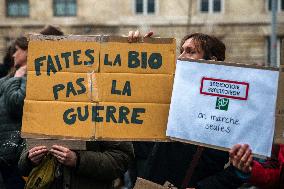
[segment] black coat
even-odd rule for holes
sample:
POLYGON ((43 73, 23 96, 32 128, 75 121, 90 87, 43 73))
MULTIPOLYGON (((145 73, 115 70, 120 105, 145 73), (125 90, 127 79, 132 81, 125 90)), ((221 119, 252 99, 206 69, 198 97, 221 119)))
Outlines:
MULTIPOLYGON (((169 143, 158 143, 154 145, 153 151, 149 159, 148 165, 145 177, 147 179, 160 184, 164 184, 165 181, 168 181, 176 186, 176 187, 181 188, 184 179, 193 157, 197 149, 197 146, 178 142, 173 142, 169 143)), ((224 170, 224 166, 228 161, 228 153, 226 152, 208 148, 204 148, 204 149, 191 178, 186 187, 191 187, 203 189, 212 188, 227 188, 227 186, 215 185, 220 183, 219 181, 223 179, 226 182, 232 182, 230 175, 227 175, 234 173, 228 169, 224 170)), ((239 181, 234 182, 229 188, 235 188, 241 184, 239 181)))

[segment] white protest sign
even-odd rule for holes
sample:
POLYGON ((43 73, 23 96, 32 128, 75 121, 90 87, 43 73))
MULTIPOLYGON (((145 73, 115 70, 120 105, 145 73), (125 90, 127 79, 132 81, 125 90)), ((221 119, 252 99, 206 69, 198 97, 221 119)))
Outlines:
POLYGON ((234 144, 241 143, 245 143, 251 146, 253 153, 264 156, 270 156, 273 138, 275 121, 275 113, 277 94, 279 72, 271 70, 243 67, 237 67, 226 65, 185 61, 177 61, 177 64, 169 115, 166 135, 174 138, 191 141, 224 148, 231 148, 234 144))

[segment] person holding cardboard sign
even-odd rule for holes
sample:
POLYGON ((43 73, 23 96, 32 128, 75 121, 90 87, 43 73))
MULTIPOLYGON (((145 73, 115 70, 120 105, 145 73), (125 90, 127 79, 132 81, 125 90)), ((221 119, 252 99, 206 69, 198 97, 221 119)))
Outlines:
POLYGON ((268 159, 263 162, 254 160, 253 161, 252 152, 248 145, 244 144, 235 144, 230 151, 230 158, 231 164, 237 169, 233 171, 236 175, 238 177, 244 181, 257 186, 263 189, 280 189, 284 188, 284 145, 282 144, 273 146, 272 156, 268 159))
MULTIPOLYGON (((59 189, 64 188, 75 189, 79 188, 88 189, 107 189, 113 188, 113 181, 124 173, 128 167, 130 160, 134 158, 132 144, 128 142, 124 142, 86 141, 86 150, 73 150, 63 146, 55 144, 49 149, 46 145, 32 147, 30 150, 27 144, 26 147, 22 152, 18 165, 22 175, 29 176, 26 187, 29 188, 33 188, 39 186, 46 186, 46 182, 52 188, 59 189), (54 160, 56 165, 55 171, 49 171, 52 169, 43 169, 50 166, 45 161, 52 158, 54 160), (54 173, 54 176, 44 179, 45 170, 54 173)), ((46 35, 63 35, 63 32, 52 26, 48 26, 40 32, 46 35)))
POLYGON ((54 178, 51 182, 51 189, 58 189, 64 188, 75 189, 108 189, 113 188, 113 181, 124 173, 128 167, 129 162, 133 159, 133 151, 132 144, 128 142, 111 142, 87 141, 86 146, 87 150, 77 150, 75 151, 60 145, 53 145, 50 150, 45 146, 37 146, 30 149, 26 148, 22 154, 19 163, 19 168, 24 176, 28 176, 34 168, 36 168, 49 153, 54 156, 59 164, 56 169, 56 172, 54 178))
MULTIPOLYGON (((232 183, 229 188, 237 188, 242 182, 238 180, 228 180, 222 175, 230 171, 223 169, 228 160, 229 156, 227 152, 217 150, 189 144, 185 144, 180 142, 172 142, 170 143, 156 143, 149 157, 145 175, 144 178, 157 183, 162 184, 167 181, 171 182, 174 185, 179 188, 195 188, 202 189, 223 188, 214 184, 221 180, 228 183, 232 183)), ((180 44, 180 54, 179 59, 185 58, 190 59, 201 59, 219 61, 223 61, 225 58, 225 52, 226 48, 223 42, 212 36, 200 33, 185 35, 180 44)), ((132 42, 139 36, 139 31, 134 32, 129 32, 129 41, 132 42)))

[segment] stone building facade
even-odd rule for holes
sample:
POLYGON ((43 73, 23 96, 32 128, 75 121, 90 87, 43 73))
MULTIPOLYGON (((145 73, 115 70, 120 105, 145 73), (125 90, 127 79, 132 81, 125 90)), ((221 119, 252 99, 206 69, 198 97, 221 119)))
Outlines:
MULTIPOLYGON (((37 32, 47 24, 59 25, 66 34, 77 34, 86 35, 99 34, 126 35, 129 30, 134 30, 139 29, 144 32, 151 30, 155 32, 157 36, 166 37, 176 37, 178 44, 182 37, 186 34, 194 32, 201 32, 215 35, 223 40, 227 47, 226 61, 235 62, 253 63, 269 65, 269 42, 271 15, 269 3, 272 0, 201 0, 1 0, 0 7, 0 58, 2 58, 9 40, 14 38, 20 34, 31 32, 37 32)), ((276 0, 278 3, 277 23, 278 49, 278 62, 280 58, 280 41, 284 36, 284 0, 276 0)))

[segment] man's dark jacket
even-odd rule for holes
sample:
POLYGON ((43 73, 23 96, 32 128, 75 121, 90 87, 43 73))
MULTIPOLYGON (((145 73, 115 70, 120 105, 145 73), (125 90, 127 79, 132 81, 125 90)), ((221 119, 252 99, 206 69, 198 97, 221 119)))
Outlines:
MULTIPOLYGON (((134 158, 133 145, 129 142, 115 142, 111 141, 105 142, 91 141, 87 141, 87 151, 76 151, 79 160, 77 161, 76 168, 70 168, 63 166, 63 172, 62 179, 57 179, 51 188, 55 189, 109 189, 113 188, 113 183, 114 179, 121 177, 128 168, 130 161, 134 158)), ((28 176, 34 166, 28 158, 28 147, 23 152, 20 159, 18 165, 23 175, 28 176)))
MULTIPOLYGON (((183 182, 194 155, 197 149, 196 145, 180 143, 181 142, 166 142, 164 143, 157 143, 154 147, 149 159, 147 170, 144 178, 160 184, 164 184, 166 180, 168 181, 176 186, 176 187, 181 188, 183 182)), ((241 185, 241 181, 237 179, 230 167, 224 170, 224 166, 228 161, 228 153, 223 151, 207 148, 204 147, 203 151, 200 157, 197 162, 191 178, 186 187, 192 187, 198 189, 224 189, 228 187, 228 185, 230 189, 236 188, 241 185)))

